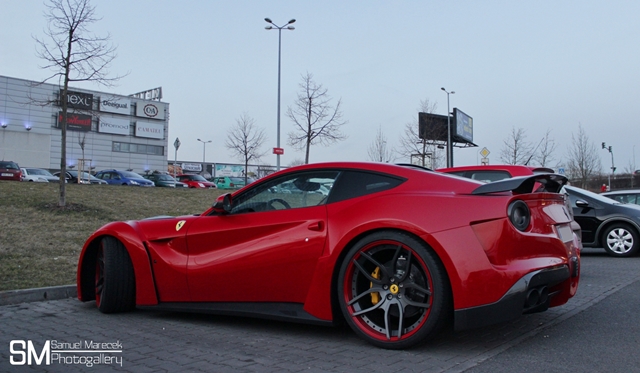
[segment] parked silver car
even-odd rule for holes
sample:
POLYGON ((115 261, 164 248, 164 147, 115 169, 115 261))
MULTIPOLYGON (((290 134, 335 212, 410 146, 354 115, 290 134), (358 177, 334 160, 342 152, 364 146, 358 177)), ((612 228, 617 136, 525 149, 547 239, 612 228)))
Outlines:
POLYGON ((38 168, 21 168, 23 176, 23 181, 36 182, 59 182, 59 177, 52 174, 48 171, 44 169, 38 168))

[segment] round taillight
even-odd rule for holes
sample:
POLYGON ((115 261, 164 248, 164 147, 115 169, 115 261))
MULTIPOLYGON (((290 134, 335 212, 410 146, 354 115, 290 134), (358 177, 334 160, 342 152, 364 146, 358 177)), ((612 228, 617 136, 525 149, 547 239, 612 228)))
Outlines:
POLYGON ((525 231, 529 226, 531 220, 531 216, 530 211, 526 203, 520 200, 518 200, 511 203, 508 208, 508 212, 509 218, 514 227, 520 231, 525 231))

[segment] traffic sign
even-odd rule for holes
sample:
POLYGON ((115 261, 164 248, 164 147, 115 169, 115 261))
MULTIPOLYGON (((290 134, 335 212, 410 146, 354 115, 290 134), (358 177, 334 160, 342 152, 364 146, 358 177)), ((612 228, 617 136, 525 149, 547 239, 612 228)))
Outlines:
POLYGON ((283 155, 284 154, 284 150, 283 148, 279 148, 275 147, 274 149, 273 147, 273 154, 279 155, 283 155))
POLYGON ((176 138, 176 140, 174 142, 174 146, 177 151, 179 147, 180 147, 181 143, 179 139, 180 138, 176 138))
POLYGON ((482 155, 482 157, 487 158, 490 153, 490 151, 485 147, 480 151, 480 155, 482 155))

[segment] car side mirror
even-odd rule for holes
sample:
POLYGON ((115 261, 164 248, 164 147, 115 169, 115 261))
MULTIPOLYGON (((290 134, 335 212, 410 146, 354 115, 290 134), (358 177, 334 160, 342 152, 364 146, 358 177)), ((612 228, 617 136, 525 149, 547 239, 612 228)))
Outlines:
POLYGON ((582 208, 587 208, 589 207, 589 203, 585 201, 581 200, 576 200, 575 204, 576 204, 577 207, 582 208))
POLYGON ((230 213, 232 209, 232 202, 231 193, 227 193, 218 197, 216 201, 213 206, 212 206, 215 211, 221 212, 230 213))

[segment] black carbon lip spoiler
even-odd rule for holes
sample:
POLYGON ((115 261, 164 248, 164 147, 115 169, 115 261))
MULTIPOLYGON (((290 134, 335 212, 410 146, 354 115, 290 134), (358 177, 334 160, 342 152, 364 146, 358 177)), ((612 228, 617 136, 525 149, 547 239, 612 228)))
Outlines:
POLYGON ((557 174, 536 174, 538 175, 525 176, 510 178, 482 185, 474 190, 471 194, 476 195, 505 192, 511 191, 515 194, 534 193, 533 189, 536 182, 541 183, 545 192, 558 193, 568 180, 565 176, 557 174))

